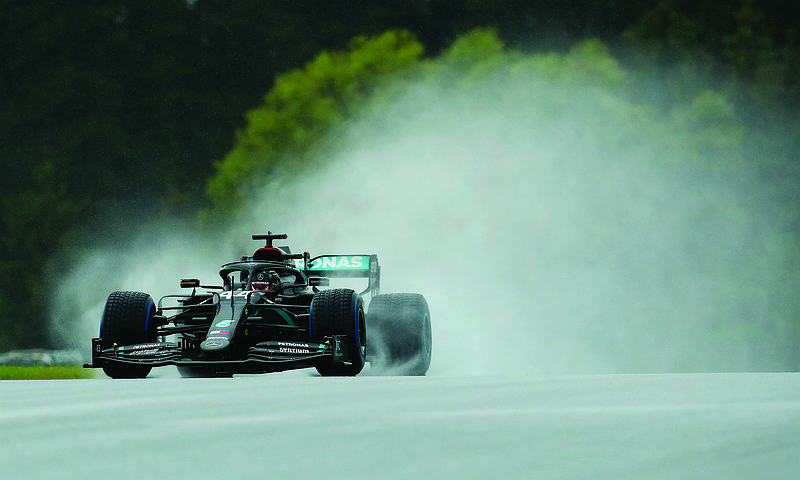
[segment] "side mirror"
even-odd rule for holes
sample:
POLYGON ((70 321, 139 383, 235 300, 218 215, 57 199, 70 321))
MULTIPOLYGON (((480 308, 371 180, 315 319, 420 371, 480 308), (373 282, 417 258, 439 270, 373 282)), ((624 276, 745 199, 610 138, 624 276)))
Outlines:
POLYGON ((320 286, 329 286, 330 284, 330 278, 324 277, 309 277, 308 280, 308 285, 313 287, 320 286))
POLYGON ((181 279, 180 283, 180 287, 183 288, 196 288, 200 286, 200 282, 199 279, 181 279))

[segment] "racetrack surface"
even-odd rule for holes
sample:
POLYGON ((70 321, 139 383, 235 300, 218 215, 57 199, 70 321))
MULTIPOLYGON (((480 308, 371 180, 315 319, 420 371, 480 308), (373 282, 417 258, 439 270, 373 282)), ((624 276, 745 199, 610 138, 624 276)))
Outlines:
POLYGON ((381 377, 365 375, 353 378, 320 378, 308 371, 214 379, 180 379, 173 369, 160 369, 143 380, 0 381, 0 477, 4 479, 168 478, 227 479, 263 478, 390 479, 428 478, 659 479, 796 479, 800 469, 800 375, 779 373, 634 375, 381 377))

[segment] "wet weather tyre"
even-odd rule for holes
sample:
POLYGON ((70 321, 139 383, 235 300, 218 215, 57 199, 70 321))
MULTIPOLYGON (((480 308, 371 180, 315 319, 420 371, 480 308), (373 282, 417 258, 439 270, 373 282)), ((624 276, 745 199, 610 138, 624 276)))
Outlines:
MULTIPOLYGON (((106 303, 100 327, 101 349, 111 348, 115 345, 129 345, 157 341, 157 326, 151 321, 156 309, 152 297, 146 293, 130 291, 118 291, 110 294, 106 303)), ((148 375, 152 367, 144 365, 108 363, 102 367, 107 376, 114 378, 143 378, 148 375)))
POLYGON ((329 359, 325 359, 316 365, 316 369, 323 376, 354 376, 361 372, 365 364, 367 343, 365 314, 362 297, 354 291, 349 289, 331 289, 318 292, 313 299, 310 307, 309 324, 312 341, 323 343, 326 336, 339 335, 345 335, 348 359, 346 363, 334 363, 329 359))
POLYGON ((393 293, 375 296, 370 303, 367 318, 368 343, 370 347, 370 363, 375 372, 393 375, 423 376, 429 370, 432 351, 432 334, 429 307, 423 295, 408 293, 393 293))

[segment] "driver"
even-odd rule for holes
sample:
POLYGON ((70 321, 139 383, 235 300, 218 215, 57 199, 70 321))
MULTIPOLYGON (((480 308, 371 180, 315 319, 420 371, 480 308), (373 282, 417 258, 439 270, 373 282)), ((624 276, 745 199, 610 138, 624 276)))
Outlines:
POLYGON ((276 272, 272 270, 268 271, 263 271, 256 274, 253 279, 251 286, 252 290, 261 291, 269 293, 276 293, 280 290, 281 282, 280 278, 276 272))

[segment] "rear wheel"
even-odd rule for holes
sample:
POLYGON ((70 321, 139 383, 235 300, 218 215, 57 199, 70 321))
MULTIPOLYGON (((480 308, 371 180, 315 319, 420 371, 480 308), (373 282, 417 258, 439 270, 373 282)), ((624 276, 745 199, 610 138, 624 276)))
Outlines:
MULTIPOLYGON (((101 348, 106 349, 118 345, 129 345, 157 341, 157 326, 151 321, 156 309, 152 297, 146 293, 130 291, 118 291, 110 294, 106 303, 100 327, 101 348)), ((102 367, 107 376, 114 378, 143 378, 148 375, 152 367, 144 365, 126 364, 107 364, 102 367)))
POLYGON ((366 324, 362 298, 355 291, 348 289, 332 289, 319 292, 313 298, 310 309, 309 324, 312 341, 323 343, 326 336, 345 335, 348 355, 348 363, 334 363, 328 358, 316 365, 317 371, 324 376, 354 376, 361 372, 365 364, 367 343, 366 334, 366 324))
POLYGON ((425 375, 430 366, 432 349, 432 334, 429 308, 425 299, 421 294, 403 293, 377 295, 370 302, 367 320, 370 350, 369 364, 379 373, 419 376, 425 375))

